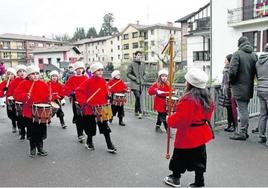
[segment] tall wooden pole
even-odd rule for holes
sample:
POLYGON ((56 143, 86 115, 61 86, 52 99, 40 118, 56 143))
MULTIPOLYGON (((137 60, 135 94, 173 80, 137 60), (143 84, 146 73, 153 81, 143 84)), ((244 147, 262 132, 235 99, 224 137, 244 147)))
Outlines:
MULTIPOLYGON (((172 99, 171 101, 172 95, 172 87, 174 76, 174 58, 173 60, 174 52, 174 38, 172 35, 169 40, 169 54, 170 58, 169 65, 169 81, 170 85, 168 101, 168 116, 172 115, 171 114, 172 106, 172 99)), ((169 159, 170 157, 169 151, 170 149, 170 129, 168 126, 167 131, 167 146, 166 155, 166 159, 169 159)))

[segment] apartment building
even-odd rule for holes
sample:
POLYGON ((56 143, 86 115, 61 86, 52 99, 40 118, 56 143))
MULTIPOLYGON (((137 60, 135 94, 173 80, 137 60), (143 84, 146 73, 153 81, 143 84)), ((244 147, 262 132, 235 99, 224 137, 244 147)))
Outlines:
POLYGON ((0 62, 4 62, 7 67, 16 66, 14 65, 21 64, 25 64, 30 63, 34 61, 32 51, 36 48, 42 48, 54 46, 60 46, 64 44, 62 42, 50 39, 44 37, 27 35, 14 34, 10 34, 8 33, 6 34, 1 34, 0 37, 0 62))

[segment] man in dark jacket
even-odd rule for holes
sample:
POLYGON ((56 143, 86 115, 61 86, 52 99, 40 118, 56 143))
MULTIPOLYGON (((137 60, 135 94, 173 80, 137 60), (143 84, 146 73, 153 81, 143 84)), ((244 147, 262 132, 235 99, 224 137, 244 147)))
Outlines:
POLYGON ((238 49, 233 55, 230 66, 230 72, 229 74, 232 91, 238 106, 239 115, 240 119, 240 124, 238 125, 238 129, 230 139, 237 140, 247 140, 248 136, 247 132, 249 124, 249 119, 248 104, 250 100, 253 96, 254 84, 254 78, 256 74, 256 70, 255 66, 258 59, 257 55, 253 52, 253 48, 250 43, 247 37, 243 36, 238 39, 238 49))
POLYGON ((259 98, 260 103, 260 107, 259 128, 259 136, 260 138, 259 143, 266 143, 266 146, 268 146, 268 123, 267 125, 268 119, 268 112, 267 108, 268 102, 268 42, 265 46, 264 53, 260 55, 258 62, 256 63, 257 77, 258 81, 257 88, 257 94, 259 98))
POLYGON ((127 76, 130 80, 130 84, 129 86, 133 93, 135 97, 135 115, 139 117, 140 120, 142 118, 142 114, 140 100, 141 95, 145 78, 145 68, 144 64, 141 63, 142 54, 140 51, 136 51, 134 54, 134 61, 129 64, 127 71, 127 76))

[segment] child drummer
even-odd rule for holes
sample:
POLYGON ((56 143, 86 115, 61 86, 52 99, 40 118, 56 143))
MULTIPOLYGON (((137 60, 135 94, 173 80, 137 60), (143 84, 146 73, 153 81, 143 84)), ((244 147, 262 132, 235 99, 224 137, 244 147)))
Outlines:
POLYGON ((46 156, 48 152, 43 149, 43 140, 47 138, 47 127, 45 123, 33 122, 33 109, 32 111, 33 104, 40 103, 49 104, 49 92, 48 85, 43 81, 39 79, 39 69, 36 65, 32 65, 26 68, 26 72, 27 78, 23 81, 20 84, 16 89, 14 93, 14 97, 15 101, 19 101, 23 103, 22 113, 24 118, 24 120, 27 126, 27 137, 30 142, 30 157, 35 157, 36 153, 36 147, 38 151, 38 155, 46 156))
POLYGON ((108 102, 108 90, 106 82, 103 76, 103 66, 100 62, 96 62, 89 67, 92 73, 92 77, 83 82, 76 90, 76 96, 79 103, 83 111, 84 116, 83 117, 83 123, 85 131, 87 135, 87 141, 85 147, 90 150, 95 150, 93 142, 92 137, 96 135, 96 125, 98 125, 99 130, 100 134, 103 134, 105 138, 107 146, 107 151, 111 153, 116 153, 117 150, 112 143, 110 136, 111 130, 108 125, 108 120, 104 119, 99 119, 97 115, 95 110, 97 106, 102 107, 107 106, 108 102))
POLYGON ((148 90, 149 95, 155 95, 154 100, 154 104, 153 109, 158 112, 157 120, 155 130, 157 132, 162 132, 160 127, 163 122, 166 131, 167 129, 167 125, 166 118, 167 114, 166 103, 166 98, 169 94, 170 86, 168 80, 168 71, 165 69, 163 69, 158 72, 158 78, 157 80, 148 90))
POLYGON ((50 72, 50 78, 51 80, 47 83, 49 87, 49 89, 51 101, 55 102, 59 107, 56 114, 57 114, 57 116, 60 120, 61 125, 63 129, 66 129, 67 126, 65 125, 64 116, 64 112, 62 110, 61 99, 65 98, 64 97, 63 92, 63 86, 59 81, 59 73, 55 70, 54 70, 50 72))
MULTIPOLYGON (((123 98, 118 101, 118 105, 115 100, 114 100, 117 94, 123 94, 127 92, 128 92, 128 88, 124 81, 120 79, 120 74, 119 70, 116 70, 111 73, 111 75, 112 79, 108 82, 108 88, 110 92, 112 95, 111 105, 113 116, 117 116, 115 115, 118 114, 119 121, 119 125, 121 126, 125 126, 126 125, 123 121, 124 113, 124 103, 126 102, 125 97, 126 96, 122 96, 123 98)), ((111 124, 112 120, 112 118, 110 121, 111 124)))

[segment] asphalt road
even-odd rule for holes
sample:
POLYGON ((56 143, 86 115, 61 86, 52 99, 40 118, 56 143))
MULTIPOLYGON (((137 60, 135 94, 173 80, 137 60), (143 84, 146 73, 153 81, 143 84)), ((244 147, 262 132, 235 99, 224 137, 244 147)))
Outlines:
MULTIPOLYGON (((5 108, 0 108, 0 186, 18 186, 22 187, 39 186, 45 187, 54 186, 70 186, 77 187, 82 186, 107 187, 161 187, 166 186, 163 182, 163 178, 171 172, 168 169, 169 161, 165 159, 166 138, 164 133, 155 133, 154 128, 155 120, 145 118, 141 120, 137 119, 132 113, 126 113, 126 127, 119 126, 117 118, 110 126, 112 130, 111 138, 114 144, 118 149, 118 154, 111 154, 106 151, 106 145, 103 135, 98 134, 94 137, 95 151, 87 151, 83 145, 77 142, 75 126, 71 123, 72 115, 70 105, 64 106, 65 115, 65 119, 68 125, 66 130, 61 129, 58 119, 53 118, 52 125, 48 127, 48 137, 44 143, 44 147, 50 154, 46 157, 29 158, 29 145, 28 141, 20 141, 18 134, 11 133, 11 123, 6 114, 5 108)), ((268 168, 268 147, 262 144, 257 143, 258 134, 250 134, 250 138, 246 141, 233 141, 228 139, 229 134, 219 130, 216 134, 216 139, 209 144, 207 148, 208 156, 207 173, 205 175, 206 186, 221 187, 247 186, 254 187, 268 186, 268 180, 267 176, 268 168)), ((183 187, 194 180, 194 172, 188 172, 182 176, 181 183, 183 187)), ((257 119, 252 119, 250 128, 253 129, 257 123, 257 119)))

